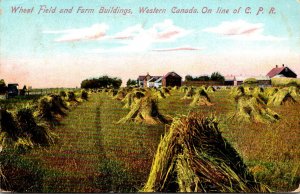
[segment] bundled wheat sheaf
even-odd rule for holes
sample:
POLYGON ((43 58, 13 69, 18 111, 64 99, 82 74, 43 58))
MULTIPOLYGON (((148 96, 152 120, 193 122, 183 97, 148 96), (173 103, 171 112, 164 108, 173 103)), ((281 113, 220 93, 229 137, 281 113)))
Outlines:
POLYGON ((143 97, 146 95, 142 92, 138 91, 130 91, 132 92, 128 92, 124 98, 123 97, 122 102, 123 102, 126 104, 122 107, 125 108, 132 108, 130 107, 143 97))
POLYGON ((128 91, 124 88, 120 89, 119 89, 116 94, 113 98, 113 99, 122 100, 124 99, 128 91))
POLYGON ((256 122, 265 123, 276 122, 280 118, 278 114, 273 111, 265 105, 264 101, 259 98, 253 96, 249 96, 245 95, 246 96, 240 96, 237 100, 237 108, 235 117, 240 121, 252 121, 256 122))
POLYGON ((162 99, 166 98, 165 94, 160 90, 158 90, 154 92, 154 97, 155 95, 158 99, 162 99))
POLYGON ((0 123, 1 121, 0 136, 0 146, 4 149, 11 147, 24 150, 29 149, 34 147, 34 145, 47 146, 54 143, 53 135, 54 135, 46 124, 40 123, 38 124, 34 118, 32 109, 28 108, 22 108, 17 111, 15 115, 5 110, 1 110, 0 115, 1 113, 1 118, 0 123))
POLYGON ((213 117, 209 118, 194 114, 174 119, 169 130, 161 140, 158 147, 147 182, 142 190, 144 192, 269 192, 270 190, 265 186, 257 182, 252 175, 235 149, 222 136, 218 128, 218 124, 213 117))
POLYGON ((192 87, 188 87, 183 98, 181 99, 192 99, 192 97, 193 97, 195 93, 195 89, 192 87))
POLYGON ((294 86, 290 86, 288 89, 288 90, 293 98, 295 98, 300 95, 300 91, 298 87, 294 86))
POLYGON ((170 90, 167 88, 165 87, 163 87, 162 86, 161 91, 164 95, 165 96, 170 96, 171 94, 170 95, 170 90))
POLYGON ((193 96, 193 100, 190 105, 191 106, 203 105, 210 106, 212 105, 211 101, 208 95, 204 89, 203 88, 199 88, 196 92, 197 93, 193 96))
MULTIPOLYGON (((41 97, 43 98, 39 99, 37 107, 37 116, 46 120, 50 121, 56 119, 56 117, 64 116, 66 114, 65 112, 68 108, 66 104, 61 97, 62 96, 52 94, 52 95, 41 97)), ((72 93, 68 93, 68 100, 71 100, 76 101, 73 99, 77 99, 76 98, 72 96, 76 94, 72 93)))
POLYGON ((215 92, 217 90, 213 87, 211 86, 208 86, 205 90, 206 92, 211 93, 215 92))
POLYGON ((88 93, 84 90, 81 91, 79 91, 80 98, 77 100, 76 94, 72 91, 64 92, 66 91, 61 91, 59 95, 55 94, 52 94, 41 97, 37 102, 37 104, 29 105, 29 104, 23 107, 18 109, 12 113, 2 109, 0 112, 0 120, 1 124, 0 133, 0 144, 2 148, 11 147, 18 149, 20 148, 24 150, 25 149, 32 148, 36 145, 41 146, 47 146, 54 143, 55 134, 50 130, 51 126, 55 125, 58 121, 58 119, 66 115, 66 111, 69 109, 68 105, 71 106, 75 104, 78 104, 80 99, 88 100, 88 93))
POLYGON ((185 93, 188 89, 188 87, 187 86, 184 86, 180 87, 179 91, 180 89, 180 93, 181 92, 185 93))
POLYGON ((133 104, 132 104, 130 112, 125 117, 118 121, 118 123, 134 122, 150 124, 166 123, 167 122, 165 118, 158 112, 158 108, 156 102, 149 93, 147 95, 139 100, 133 104))
POLYGON ((236 97, 242 96, 246 94, 245 89, 243 86, 238 86, 240 87, 234 87, 231 91, 231 95, 235 96, 236 97))
POLYGON ((270 96, 268 101, 268 105, 273 105, 277 106, 285 104, 295 104, 296 102, 296 101, 293 96, 292 96, 290 91, 288 90, 280 89, 282 90, 280 90, 271 96, 270 96))

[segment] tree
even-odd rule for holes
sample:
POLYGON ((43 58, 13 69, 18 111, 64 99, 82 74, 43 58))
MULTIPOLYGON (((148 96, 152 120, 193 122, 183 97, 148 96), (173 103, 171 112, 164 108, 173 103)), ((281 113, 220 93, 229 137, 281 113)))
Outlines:
POLYGON ((119 88, 121 86, 122 82, 122 80, 121 79, 116 77, 112 78, 107 76, 101 76, 103 77, 89 79, 83 80, 81 83, 81 88, 115 88, 119 88))
POLYGON ((5 93, 7 90, 6 84, 4 80, 2 78, 0 81, 0 93, 5 93))
POLYGON ((0 86, 1 88, 6 86, 6 84, 4 80, 2 78, 0 81, 0 86))
POLYGON ((206 75, 202 76, 196 77, 192 80, 197 81, 209 81, 210 80, 209 76, 204 76, 206 75))
POLYGON ((185 81, 209 81, 210 80, 209 76, 204 75, 196 77, 192 77, 191 75, 186 75, 185 77, 185 81))
POLYGON ((218 81, 223 83, 225 80, 224 76, 219 73, 220 72, 213 72, 211 75, 210 79, 213 81, 218 81))
POLYGON ((190 75, 186 75, 185 77, 185 81, 193 81, 193 77, 190 75))
POLYGON ((127 87, 132 86, 136 86, 137 85, 137 81, 135 80, 128 79, 127 84, 126 82, 127 87))

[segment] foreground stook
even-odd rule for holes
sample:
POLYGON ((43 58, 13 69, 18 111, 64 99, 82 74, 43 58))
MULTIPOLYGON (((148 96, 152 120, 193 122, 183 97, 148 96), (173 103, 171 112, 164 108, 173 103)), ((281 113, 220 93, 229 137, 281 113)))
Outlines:
POLYGON ((180 118, 174 119, 170 129, 163 138, 160 143, 152 165, 151 171, 147 181, 142 191, 147 192, 226 192, 269 192, 270 190, 265 186, 255 181, 254 177, 248 170, 242 159, 237 152, 222 136, 218 128, 218 124, 214 118, 208 118, 195 114, 191 114, 180 118))

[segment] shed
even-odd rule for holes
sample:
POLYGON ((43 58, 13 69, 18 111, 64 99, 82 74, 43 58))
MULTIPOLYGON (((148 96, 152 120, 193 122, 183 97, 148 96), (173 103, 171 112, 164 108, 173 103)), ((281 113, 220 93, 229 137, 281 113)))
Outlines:
POLYGON ((163 75, 162 82, 162 86, 169 87, 167 86, 172 86, 170 87, 176 86, 180 87, 181 85, 182 77, 177 74, 177 73, 174 72, 171 72, 167 73, 164 77, 163 75))
POLYGON ((235 77, 234 75, 231 75, 223 77, 225 78, 224 83, 224 85, 228 86, 233 85, 234 85, 235 77))

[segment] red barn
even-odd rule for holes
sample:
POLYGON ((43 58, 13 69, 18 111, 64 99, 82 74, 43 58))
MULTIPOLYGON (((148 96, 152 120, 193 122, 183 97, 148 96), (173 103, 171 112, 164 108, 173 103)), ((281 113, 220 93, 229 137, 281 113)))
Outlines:
POLYGON ((164 76, 163 77, 162 82, 162 86, 166 87, 168 86, 172 86, 170 87, 176 86, 180 87, 181 85, 182 79, 183 78, 176 73, 174 72, 170 72, 168 73, 164 76))

